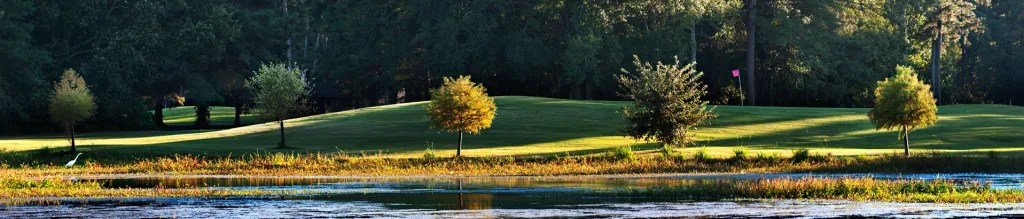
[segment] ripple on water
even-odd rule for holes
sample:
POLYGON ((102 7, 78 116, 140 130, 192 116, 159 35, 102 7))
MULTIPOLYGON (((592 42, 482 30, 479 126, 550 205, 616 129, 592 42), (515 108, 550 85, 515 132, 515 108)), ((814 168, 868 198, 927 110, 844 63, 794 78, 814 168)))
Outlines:
POLYGON ((751 200, 700 202, 662 202, 608 203, 524 206, 516 208, 456 209, 418 208, 414 205, 397 208, 393 204, 370 201, 343 201, 308 199, 285 200, 247 199, 185 199, 179 198, 129 202, 114 202, 83 204, 73 203, 56 206, 14 206, 0 207, 0 216, 17 218, 44 215, 66 217, 112 218, 119 217, 171 217, 194 218, 279 218, 332 217, 370 217, 393 218, 428 217, 463 218, 496 217, 627 217, 722 216, 757 217, 770 216, 819 217, 864 216, 899 217, 966 217, 1024 216, 1024 204, 948 204, 799 200, 751 200))

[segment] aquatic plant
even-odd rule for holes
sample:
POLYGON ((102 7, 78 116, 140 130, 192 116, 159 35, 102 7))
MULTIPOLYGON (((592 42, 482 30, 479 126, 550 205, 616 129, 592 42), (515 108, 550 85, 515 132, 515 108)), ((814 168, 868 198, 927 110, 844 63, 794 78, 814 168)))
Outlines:
POLYGON ((1024 202, 1024 190, 999 190, 991 189, 990 184, 978 182, 957 182, 950 180, 915 180, 911 179, 891 180, 882 180, 870 178, 807 178, 796 179, 783 178, 750 180, 696 180, 681 184, 658 187, 605 191, 605 195, 635 197, 664 197, 702 199, 727 199, 742 198, 765 199, 835 199, 865 201, 921 202, 961 203, 1024 202))

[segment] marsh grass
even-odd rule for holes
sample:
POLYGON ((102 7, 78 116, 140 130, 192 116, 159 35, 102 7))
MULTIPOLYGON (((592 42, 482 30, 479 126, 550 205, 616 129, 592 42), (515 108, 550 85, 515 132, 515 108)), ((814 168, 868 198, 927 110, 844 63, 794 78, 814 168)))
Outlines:
POLYGON ((867 201, 916 202, 961 203, 995 203, 1024 202, 1024 190, 993 190, 988 183, 972 182, 956 182, 949 180, 881 180, 870 178, 806 178, 796 179, 780 178, 778 179, 741 180, 697 180, 678 185, 656 187, 606 191, 604 195, 632 197, 661 197, 703 199, 821 199, 867 201))
POLYGON ((60 204, 60 200, 55 198, 116 198, 139 197, 209 197, 242 196, 289 195, 301 194, 308 191, 296 190, 234 190, 214 189, 195 186, 169 189, 159 186, 152 188, 104 188, 100 182, 87 180, 72 180, 61 178, 51 178, 29 179, 19 177, 1 176, 0 181, 0 204, 14 205, 23 204, 60 204), (30 199, 44 197, 50 199, 30 199))
MULTIPOLYGON (((682 159, 678 156, 666 157, 656 153, 633 153, 630 162, 621 162, 620 157, 595 155, 569 156, 533 156, 467 157, 457 159, 448 157, 422 158, 397 158, 379 154, 347 155, 343 153, 285 153, 264 152, 227 156, 179 155, 121 160, 116 157, 104 157, 80 160, 81 164, 68 168, 55 164, 20 165, 16 166, 0 165, 0 176, 44 177, 74 175, 119 174, 207 174, 292 176, 296 175, 363 176, 450 175, 469 176, 524 176, 614 174, 705 173, 745 172, 749 173, 770 172, 880 173, 943 173, 966 172, 993 173, 1019 173, 1024 171, 1024 157, 1014 157, 962 156, 938 153, 920 154, 908 158, 895 154, 864 156, 831 156, 811 155, 800 162, 794 162, 799 158, 760 153, 752 159, 738 160, 730 158, 718 158, 682 159)), ((0 155, 0 159, 22 159, 21 155, 6 157, 0 155)))

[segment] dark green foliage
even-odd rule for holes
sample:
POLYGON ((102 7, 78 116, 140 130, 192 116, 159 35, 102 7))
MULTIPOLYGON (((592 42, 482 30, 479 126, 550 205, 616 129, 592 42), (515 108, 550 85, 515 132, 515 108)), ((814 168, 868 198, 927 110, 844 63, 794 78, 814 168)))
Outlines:
POLYGON ((203 128, 208 128, 210 125, 210 106, 204 103, 200 103, 195 106, 195 115, 196 119, 194 123, 194 127, 202 129, 203 128))
MULTIPOLYGON (((89 81, 97 100, 97 116, 84 129, 139 129, 158 124, 165 95, 185 96, 188 103, 247 108, 251 101, 243 82, 263 63, 283 63, 306 70, 315 93, 324 88, 323 99, 310 102, 334 110, 430 99, 428 91, 454 72, 465 73, 482 82, 493 95, 520 95, 586 99, 619 99, 615 74, 630 64, 632 53, 653 60, 668 60, 677 55, 685 61, 698 60, 693 69, 708 73, 699 80, 709 87, 705 99, 717 103, 739 104, 737 83, 727 72, 739 68, 746 74, 745 60, 748 34, 744 22, 745 1, 418 1, 396 0, 366 1, 280 1, 274 0, 228 1, 181 0, 95 1, 7 0, 0 2, 0 110, 0 133, 20 133, 59 130, 51 124, 32 122, 48 120, 46 113, 47 82, 55 80, 62 69, 75 68, 89 81)), ((761 0, 756 3, 754 53, 757 77, 744 84, 757 89, 743 91, 757 96, 757 105, 871 107, 874 82, 891 76, 891 66, 907 65, 933 81, 943 103, 1024 103, 1024 63, 1019 60, 1024 50, 1024 1, 923 0, 919 1, 864 0, 776 1, 761 0), (944 34, 942 43, 932 43, 940 32, 944 34), (933 67, 940 67, 937 76, 929 76, 933 67), (946 21, 939 32, 938 21, 946 21)))
POLYGON ((31 21, 33 14, 37 12, 37 7, 32 0, 5 0, 0 2, 0 134, 24 132, 26 128, 39 129, 51 124, 37 121, 47 121, 46 116, 49 92, 49 81, 57 78, 61 69, 48 69, 44 67, 52 61, 48 53, 41 48, 38 43, 33 43, 32 33, 36 28, 31 21), (52 70, 56 73, 43 73, 47 70, 52 70))

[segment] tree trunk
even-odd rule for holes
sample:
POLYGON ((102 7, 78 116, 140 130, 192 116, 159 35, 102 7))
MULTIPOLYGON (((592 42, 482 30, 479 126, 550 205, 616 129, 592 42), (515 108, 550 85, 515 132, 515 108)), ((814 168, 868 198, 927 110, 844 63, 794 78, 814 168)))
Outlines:
POLYGON ((690 32, 691 53, 691 63, 696 63, 697 61, 697 53, 696 32, 696 21, 692 21, 691 23, 690 32))
POLYGON ((210 127, 210 106, 206 103, 201 102, 196 104, 195 109, 195 115, 196 119, 194 123, 194 129, 205 129, 210 127))
POLYGON ((155 127, 159 128, 166 127, 166 125, 163 121, 163 115, 164 103, 163 98, 155 98, 153 109, 154 114, 153 121, 155 125, 155 127))
POLYGON ((278 147, 279 148, 286 148, 285 135, 284 128, 283 124, 284 124, 283 120, 279 120, 280 134, 280 141, 278 147))
POLYGON ((931 84, 934 98, 936 99, 936 105, 941 105, 941 91, 940 68, 941 49, 942 41, 942 22, 940 19, 937 24, 937 35, 933 42, 932 48, 931 63, 931 84))
POLYGON ((71 143, 71 150, 70 148, 71 153, 73 153, 77 152, 75 141, 75 136, 74 125, 69 125, 70 129, 71 143))
POLYGON ((905 157, 909 157, 910 156, 909 149, 910 145, 909 140, 909 130, 905 127, 903 127, 903 128, 904 135, 905 157))
POLYGON ((461 153, 463 138, 463 131, 460 131, 459 134, 459 140, 457 146, 457 153, 456 157, 461 157, 461 153))
MULTIPOLYGON (((287 65, 289 69, 294 68, 293 64, 292 53, 292 33, 287 29, 285 30, 287 37, 288 35, 286 42, 287 46, 286 51, 287 65)), ((282 0, 282 7, 283 13, 286 19, 288 15, 287 0, 282 0)))
POLYGON ((748 5, 746 31, 747 29, 747 70, 748 76, 746 77, 747 87, 747 101, 748 105, 754 106, 756 102, 755 69, 755 56, 756 16, 756 0, 747 0, 748 5))
POLYGON ((240 104, 236 104, 235 107, 234 126, 235 127, 239 127, 241 126, 240 121, 240 116, 242 112, 242 108, 241 108, 240 104))
POLYGON ((592 82, 588 81, 585 85, 584 83, 584 98, 587 100, 593 100, 594 87, 592 82))

